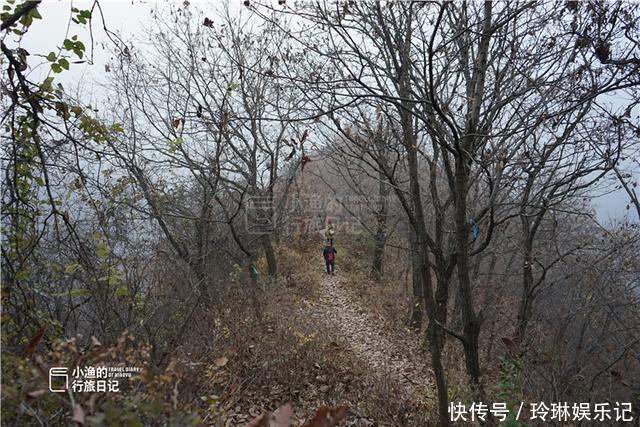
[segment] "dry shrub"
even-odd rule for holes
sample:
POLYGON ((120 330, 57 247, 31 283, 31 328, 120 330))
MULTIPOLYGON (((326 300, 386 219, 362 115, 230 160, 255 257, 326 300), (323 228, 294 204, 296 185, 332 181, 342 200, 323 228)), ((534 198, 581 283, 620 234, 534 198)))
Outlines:
POLYGON ((173 390, 180 381, 179 373, 175 368, 175 364, 170 364, 164 371, 154 372, 149 365, 149 346, 137 344, 130 334, 124 333, 112 347, 103 346, 94 338, 91 345, 80 348, 75 339, 57 341, 51 350, 43 354, 35 353, 28 358, 3 355, 3 381, 12 385, 3 385, 3 423, 15 425, 66 425, 71 419, 79 425, 101 426, 106 425, 142 425, 170 423, 184 425, 197 422, 197 415, 184 410, 178 404, 173 390), (84 393, 80 392, 56 393, 49 392, 49 367, 64 367, 68 369, 70 386, 74 369, 88 367, 138 367, 142 371, 128 380, 120 380, 120 391, 108 393, 84 393))
POLYGON ((170 337, 177 337, 170 348, 153 353, 143 338, 124 333, 112 346, 103 346, 98 343, 82 345, 74 340, 58 341, 49 352, 39 353, 35 342, 30 359, 5 354, 3 364, 3 391, 3 420, 10 424, 67 424, 73 419, 87 425, 187 425, 196 423, 235 426, 248 422, 267 410, 273 410, 290 401, 296 409, 290 416, 295 425, 303 423, 318 407, 344 405, 351 407, 349 421, 362 420, 363 425, 372 425, 374 420, 380 425, 398 426, 425 425, 427 409, 410 403, 393 382, 383 376, 375 377, 356 355, 338 346, 326 331, 317 329, 305 319, 306 304, 313 301, 322 275, 321 255, 315 246, 303 252, 282 245, 277 248, 282 280, 273 281, 260 276, 260 290, 248 288, 241 276, 234 277, 219 306, 197 307, 191 317, 184 307, 164 327, 162 334, 157 337, 156 348, 170 337), (48 366, 65 366, 71 368, 77 364, 84 365, 101 364, 107 366, 127 365, 144 368, 144 374, 129 381, 120 393, 103 394, 97 393, 75 394, 75 408, 65 393, 50 393, 46 390, 48 366), (262 306, 262 320, 258 321, 249 301, 251 292, 257 292, 262 306))

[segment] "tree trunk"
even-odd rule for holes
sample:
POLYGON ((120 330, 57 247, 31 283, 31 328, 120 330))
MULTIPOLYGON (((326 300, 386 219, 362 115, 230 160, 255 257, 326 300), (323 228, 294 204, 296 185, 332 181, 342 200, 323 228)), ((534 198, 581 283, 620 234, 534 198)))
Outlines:
POLYGON ((516 329, 514 340, 517 344, 521 344, 524 340, 529 321, 532 315, 533 301, 532 289, 534 281, 533 272, 533 246, 529 237, 525 239, 523 258, 522 281, 522 293, 518 309, 516 329))
POLYGON ((485 360, 491 360, 493 347, 493 343, 495 336, 495 325, 497 320, 496 309, 496 302, 499 304, 502 299, 502 292, 496 290, 495 276, 494 274, 497 257, 496 253, 492 251, 489 268, 486 276, 489 277, 489 281, 485 286, 482 302, 482 306, 491 306, 488 317, 490 325, 487 329, 485 325, 485 330, 488 330, 489 335, 485 352, 485 360))
POLYGON ((457 263, 456 267, 459 286, 459 293, 463 325, 463 344, 467 373, 476 398, 481 398, 483 393, 480 381, 479 338, 481 320, 474 311, 469 271, 469 225, 466 212, 467 208, 466 204, 468 177, 468 170, 467 157, 463 148, 458 154, 456 158, 455 183, 455 214, 457 249, 457 263))
POLYGON ((463 329, 463 345, 465 356, 466 368, 475 399, 479 401, 484 401, 484 393, 480 379, 479 340, 482 318, 474 312, 470 277, 469 244, 470 225, 467 216, 467 197, 470 171, 473 160, 471 153, 478 142, 480 115, 484 92, 486 75, 488 67, 488 55, 491 38, 493 33, 492 26, 492 1, 485 1, 481 36, 472 79, 468 88, 471 96, 469 105, 464 137, 457 141, 455 157, 455 173, 453 191, 456 232, 456 266, 459 285, 459 294, 462 311, 463 329))
POLYGON ((446 320, 446 303, 444 311, 444 321, 442 318, 442 310, 438 309, 432 293, 433 286, 431 276, 431 270, 428 255, 427 246, 422 244, 421 251, 421 266, 423 290, 425 306, 429 320, 427 331, 432 367, 436 382, 438 399, 439 417, 441 426, 449 426, 451 423, 449 415, 449 403, 445 372, 442 362, 442 353, 445 341, 445 332, 439 324, 443 325, 446 320))
POLYGON ((200 297, 200 301, 204 306, 206 308, 210 308, 212 301, 209 291, 208 287, 208 283, 204 270, 203 266, 199 265, 195 265, 191 264, 192 271, 196 272, 197 283, 197 287, 199 291, 200 297))
POLYGON ((377 224, 377 229, 375 237, 375 243, 372 267, 372 271, 376 280, 380 281, 384 273, 384 253, 387 236, 386 234, 388 211, 388 205, 387 201, 388 191, 386 183, 384 181, 384 176, 381 171, 379 174, 379 191, 378 193, 380 201, 376 214, 377 224))
POLYGON ((266 234, 261 237, 261 242, 264 250, 267 263, 269 277, 277 278, 277 261, 274 249, 272 243, 271 239, 271 235, 266 234))
POLYGON ((259 295, 260 289, 258 282, 258 274, 257 270, 255 266, 256 257, 252 254, 249 258, 248 268, 248 272, 250 283, 250 287, 249 291, 251 296, 251 301, 254 312, 255 318, 258 324, 262 324, 262 307, 259 295))
POLYGON ((374 251, 372 265, 372 272, 374 277, 376 281, 380 281, 384 273, 384 260, 385 234, 384 230, 379 223, 376 235, 375 234, 374 251))
POLYGON ((410 235, 410 241, 411 259, 413 296, 410 320, 411 327, 416 328, 420 328, 422 324, 424 312, 423 308, 424 300, 424 293, 422 275, 422 264, 420 260, 420 249, 417 244, 414 233, 410 235))
POLYGON ((444 331, 432 322, 430 322, 428 329, 429 342, 431 343, 431 362, 436 382, 438 399, 439 415, 440 421, 439 425, 444 426, 450 425, 448 397, 445 372, 442 363, 442 354, 444 331))
POLYGON ((415 137, 412 131, 411 116, 405 111, 401 112, 404 142, 407 155, 410 183, 410 192, 413 208, 414 222, 413 226, 416 237, 416 244, 419 249, 420 266, 425 307, 429 320, 428 333, 432 362, 437 385, 440 426, 447 426, 451 424, 448 412, 449 401, 445 375, 441 360, 444 341, 444 330, 437 324, 441 322, 437 316, 442 314, 441 310, 437 310, 433 288, 429 258, 428 233, 426 227, 424 212, 421 195, 417 154, 417 147, 415 137))

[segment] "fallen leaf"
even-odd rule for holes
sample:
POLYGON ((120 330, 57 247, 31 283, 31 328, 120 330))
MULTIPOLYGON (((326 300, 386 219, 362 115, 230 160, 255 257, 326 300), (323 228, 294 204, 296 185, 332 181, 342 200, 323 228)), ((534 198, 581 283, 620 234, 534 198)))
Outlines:
POLYGON ((224 366, 228 363, 228 359, 225 357, 221 357, 214 360, 214 365, 219 368, 224 366))
POLYGON ((317 411, 314 417, 309 421, 302 426, 305 427, 332 427, 336 425, 346 418, 348 411, 348 407, 343 405, 338 406, 332 409, 328 407, 323 405, 317 411))
POLYGON ((33 337, 25 347, 22 353, 24 358, 28 358, 32 356, 36 348, 43 336, 46 328, 42 327, 43 328, 39 329, 33 337))
POLYGON ((292 405, 288 403, 279 408, 275 413, 268 412, 260 415, 245 425, 245 427, 289 427, 291 422, 293 411, 292 405))
POLYGON ((94 350, 90 353, 88 354, 87 358, 95 362, 102 360, 111 354, 110 350, 99 347, 94 350))
POLYGON ((35 399, 40 397, 47 393, 47 390, 45 389, 40 389, 27 393, 27 397, 35 399))
POLYGON ((40 374, 43 378, 48 378, 48 376, 49 368, 45 365, 41 356, 36 354, 35 359, 35 365, 40 374))
POLYGON ((610 373, 615 383, 624 385, 628 387, 629 385, 624 379, 622 374, 619 371, 611 370, 610 373))
POLYGON ((268 411, 267 413, 261 415, 255 418, 251 421, 244 426, 246 427, 269 427, 269 418, 267 418, 271 415, 268 411))
POLYGON ((274 415, 275 427, 289 427, 293 413, 293 409, 291 404, 287 403, 281 407, 276 411, 274 415))
POLYGON ((89 401, 89 412, 90 414, 94 414, 95 413, 96 405, 97 400, 99 395, 95 393, 93 393, 90 398, 89 401))
POLYGON ((502 337, 501 339, 503 343, 507 348, 511 355, 516 356, 518 353, 518 347, 516 343, 510 338, 506 337, 502 337))
POLYGON ((86 425, 86 421, 84 411, 81 406, 80 404, 76 404, 74 408, 72 421, 76 422, 78 425, 82 425, 82 426, 86 425))

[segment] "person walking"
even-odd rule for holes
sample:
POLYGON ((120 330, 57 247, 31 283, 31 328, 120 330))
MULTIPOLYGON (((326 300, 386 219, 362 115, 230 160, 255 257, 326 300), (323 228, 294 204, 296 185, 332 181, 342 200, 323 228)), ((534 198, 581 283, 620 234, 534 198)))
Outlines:
POLYGON ((323 252, 323 257, 325 261, 326 269, 327 274, 334 274, 335 268, 335 257, 338 251, 331 245, 325 245, 323 252))
POLYGON ((333 244, 333 239, 336 233, 336 230, 332 222, 332 220, 328 220, 328 223, 324 231, 324 237, 325 237, 327 241, 327 245, 332 246, 333 244))

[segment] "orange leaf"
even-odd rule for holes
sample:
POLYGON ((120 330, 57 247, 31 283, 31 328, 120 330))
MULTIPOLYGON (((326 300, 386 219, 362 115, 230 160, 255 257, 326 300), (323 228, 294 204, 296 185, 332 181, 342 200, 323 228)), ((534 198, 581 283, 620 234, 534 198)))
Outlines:
POLYGON ((518 347, 516 343, 511 339, 507 337, 501 337, 501 339, 503 343, 511 354, 512 356, 516 356, 518 353, 518 347))
POLYGON ((46 328, 44 327, 43 327, 39 330, 38 330, 34 336, 29 342, 24 349, 22 354, 24 358, 28 358, 32 356, 38 344, 42 338, 44 334, 46 328))
POLYGON ((338 406, 332 409, 328 407, 323 405, 317 411, 314 417, 309 421, 302 426, 305 427, 332 427, 336 425, 346 418, 348 411, 348 407, 343 405, 338 406))

